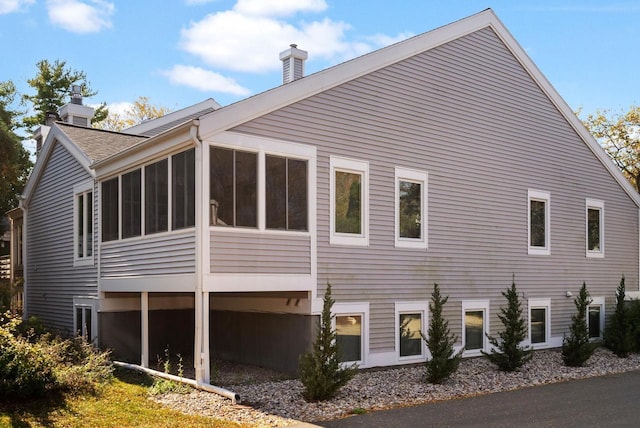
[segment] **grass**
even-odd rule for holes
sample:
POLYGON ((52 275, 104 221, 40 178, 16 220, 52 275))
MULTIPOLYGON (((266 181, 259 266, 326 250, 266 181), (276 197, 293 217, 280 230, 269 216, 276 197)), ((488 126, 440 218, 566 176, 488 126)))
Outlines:
POLYGON ((147 375, 123 369, 115 369, 113 381, 101 387, 96 395, 68 395, 56 394, 39 399, 10 402, 0 402, 0 427, 143 427, 201 427, 228 428, 241 426, 231 422, 200 416, 186 415, 174 410, 168 409, 149 399, 149 390, 153 384, 153 379, 147 375))

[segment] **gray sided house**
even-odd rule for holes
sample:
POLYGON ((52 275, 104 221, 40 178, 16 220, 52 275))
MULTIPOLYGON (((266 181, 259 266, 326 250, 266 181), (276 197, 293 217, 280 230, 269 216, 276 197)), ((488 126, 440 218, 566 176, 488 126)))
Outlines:
POLYGON ((622 274, 629 290, 639 290, 639 197, 492 11, 488 10, 309 76, 302 75, 306 53, 294 46, 282 53, 285 85, 222 108, 211 100, 115 134, 59 122, 51 126, 24 195, 25 273, 25 314, 39 316, 55 327, 81 332, 114 352, 114 358, 147 365, 166 350, 192 358, 198 380, 209 381, 210 360, 218 357, 294 372, 299 356, 311 344, 326 285, 332 283, 336 329, 345 361, 357 361, 362 368, 421 362, 429 357, 417 331, 427 331, 430 293, 435 282, 450 299, 444 313, 469 357, 489 348, 485 334, 499 331, 498 308, 506 303, 501 294, 516 278, 529 328, 527 343, 536 348, 559 347, 574 310, 573 299, 584 280, 593 298, 588 317, 591 336, 600 337, 622 274))

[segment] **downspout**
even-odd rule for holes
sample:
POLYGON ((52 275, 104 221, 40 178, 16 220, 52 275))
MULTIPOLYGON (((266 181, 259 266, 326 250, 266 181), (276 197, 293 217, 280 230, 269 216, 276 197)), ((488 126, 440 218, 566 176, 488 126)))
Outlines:
POLYGON ((203 173, 201 165, 202 161, 202 145, 198 136, 199 120, 195 119, 190 129, 190 136, 195 146, 195 174, 196 178, 195 185, 195 251, 195 262, 196 276, 194 310, 195 323, 194 342, 194 355, 195 381, 199 384, 203 384, 209 380, 205 377, 203 339, 204 335, 203 316, 204 314, 203 299, 202 245, 203 247, 202 236, 204 228, 202 211, 203 205, 201 194, 201 190, 203 181, 203 173))
POLYGON ((23 212, 22 225, 22 247, 23 279, 23 301, 22 314, 23 320, 27 320, 27 302, 28 272, 27 245, 28 244, 27 237, 27 206, 24 202, 24 199, 20 199, 19 204, 19 208, 21 208, 23 212))
POLYGON ((119 367, 135 370, 176 382, 185 383, 198 389, 219 394, 232 400, 232 404, 240 403, 241 401, 239 394, 233 392, 226 389, 205 383, 201 383, 190 379, 181 377, 158 371, 132 364, 116 361, 112 363, 119 367))

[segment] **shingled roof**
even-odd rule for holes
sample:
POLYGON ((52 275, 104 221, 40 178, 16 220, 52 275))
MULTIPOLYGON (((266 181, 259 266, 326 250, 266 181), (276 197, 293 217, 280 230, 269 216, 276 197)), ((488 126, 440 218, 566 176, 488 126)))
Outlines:
POLYGON ((97 162, 148 139, 149 137, 133 135, 78 126, 57 122, 56 124, 63 133, 75 144, 79 147, 92 162, 97 162))

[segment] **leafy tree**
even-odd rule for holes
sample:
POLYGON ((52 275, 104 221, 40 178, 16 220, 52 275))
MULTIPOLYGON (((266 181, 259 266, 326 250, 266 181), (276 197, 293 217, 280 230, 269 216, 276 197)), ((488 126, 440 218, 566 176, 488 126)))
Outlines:
POLYGON ((565 365, 573 367, 582 367, 591 356, 598 345, 590 342, 586 318, 588 307, 592 301, 586 287, 586 283, 583 283, 578 296, 574 301, 577 312, 571 318, 572 322, 570 326, 570 335, 563 337, 562 356, 565 365))
POLYGON ((527 362, 532 358, 532 350, 523 347, 519 344, 527 337, 527 327, 523 316, 515 281, 513 281, 511 287, 501 294, 507 299, 507 308, 502 307, 498 316, 505 328, 504 330, 499 333, 497 338, 487 334, 488 339, 493 346, 491 353, 482 352, 490 361, 497 365, 500 370, 505 371, 515 371, 527 362))
POLYGON ((156 106, 151 103, 148 97, 140 96, 134 103, 121 114, 116 112, 109 112, 105 119, 99 122, 94 123, 94 127, 112 131, 121 131, 126 128, 139 124, 147 120, 155 119, 163 116, 172 111, 166 107, 156 106))
POLYGON ((303 395, 307 401, 320 401, 329 399, 356 374, 357 365, 342 367, 339 358, 339 351, 336 338, 336 333, 332 326, 333 316, 331 312, 334 301, 331 295, 331 285, 328 283, 323 302, 323 309, 321 319, 319 323, 316 338, 311 351, 302 355, 299 362, 299 377, 305 388, 303 395))
MULTIPOLYGON (((14 132, 17 126, 16 119, 20 113, 10 109, 16 97, 16 90, 14 84, 10 81, 0 82, 0 216, 17 206, 19 196, 22 191, 32 165, 27 151, 22 145, 20 137, 14 132)), ((5 233, 2 229, 2 223, 0 223, 0 234, 5 233)))
POLYGON ((604 332, 604 343, 606 347, 612 351, 620 358, 627 358, 633 347, 632 329, 627 309, 625 306, 625 279, 623 275, 616 293, 616 308, 604 332))
POLYGON ((640 106, 631 106, 627 113, 615 114, 607 110, 599 110, 587 116, 583 123, 605 149, 614 162, 635 188, 640 192, 640 106))
MULTIPOLYGON (((37 92, 32 95, 23 95, 21 100, 32 104, 35 115, 23 117, 23 126, 31 131, 38 126, 46 123, 46 113, 56 111, 69 101, 72 85, 80 85, 83 97, 91 97, 96 95, 97 91, 92 90, 87 80, 86 73, 68 68, 65 61, 56 60, 52 63, 45 59, 40 61, 36 65, 38 71, 35 77, 26 81, 37 92)), ((99 122, 107 116, 108 111, 104 103, 96 109, 92 123, 99 122)))
POLYGON ((421 334, 431 354, 431 359, 426 362, 427 374, 427 380, 432 383, 440 384, 451 376, 458 368, 462 356, 463 348, 456 354, 453 347, 457 340, 457 336, 449 330, 448 321, 443 318, 442 311, 449 297, 442 297, 440 291, 438 284, 434 284, 434 289, 431 296, 431 301, 429 305, 429 309, 431 316, 428 332, 428 336, 421 334))

